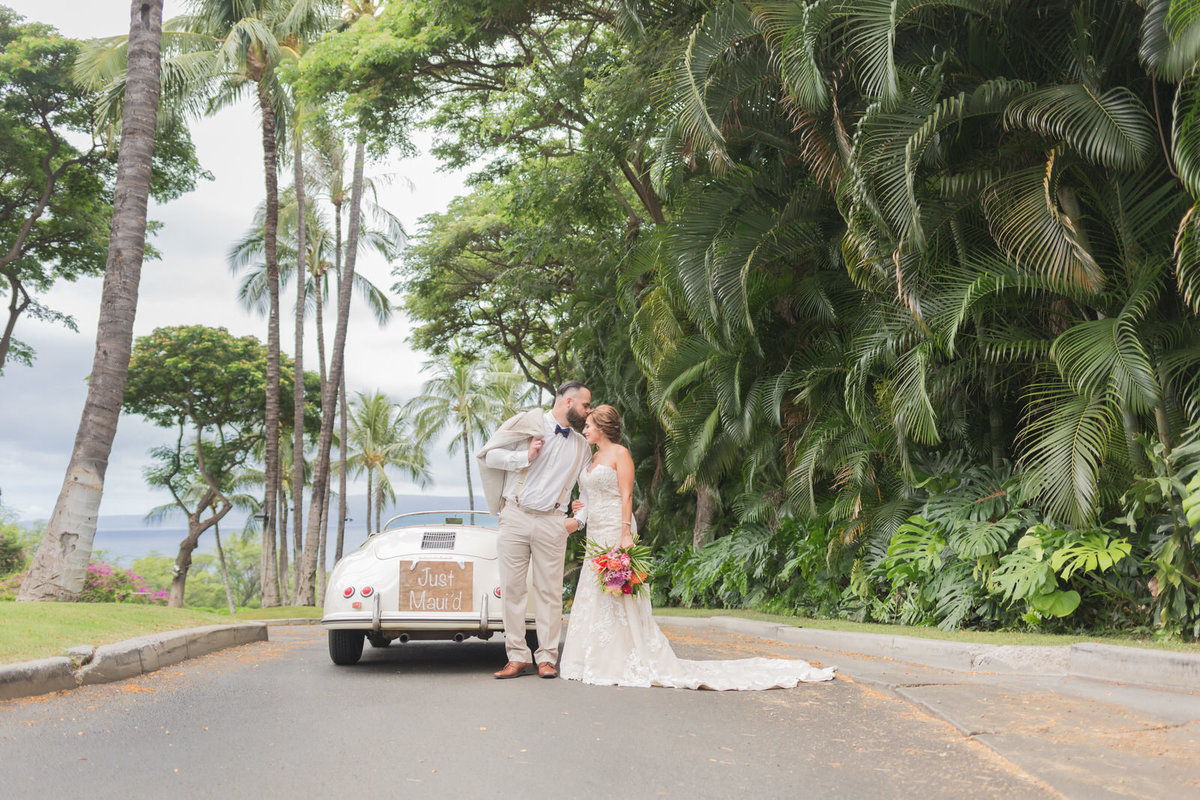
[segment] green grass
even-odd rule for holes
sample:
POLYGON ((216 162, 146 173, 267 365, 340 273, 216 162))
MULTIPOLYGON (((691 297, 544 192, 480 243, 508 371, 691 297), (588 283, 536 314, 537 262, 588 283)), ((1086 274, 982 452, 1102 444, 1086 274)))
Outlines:
POLYGON ((770 614, 749 610, 727 609, 673 608, 655 608, 655 615, 697 617, 731 616, 800 627, 861 633, 899 635, 950 641, 1003 645, 1034 645, 1059 646, 1085 642, 1097 642, 1115 645, 1200 654, 1200 643, 1158 640, 1150 636, 1143 637, 1052 634, 1018 631, 943 631, 934 627, 916 627, 809 618, 770 614))
MULTIPOLYGON (((152 633, 234 622, 288 618, 317 618, 321 610, 313 607, 288 607, 244 610, 232 617, 224 613, 133 604, 73 603, 30 603, 0 602, 0 663, 13 663, 60 655, 67 648, 82 644, 98 646, 152 633)), ((768 614, 747 610, 658 608, 655 614, 695 617, 730 616, 809 628, 865 633, 912 636, 952 641, 1007 645, 1067 645, 1080 642, 1096 641, 1115 645, 1200 653, 1200 643, 1158 641, 1150 637, 1142 638, 1047 634, 1013 631, 988 632, 972 631, 945 632, 935 628, 897 626, 768 614)))
POLYGON ((67 648, 78 645, 100 646, 152 633, 236 622, 265 619, 318 616, 319 609, 308 607, 291 607, 248 610, 231 618, 228 614, 136 604, 96 603, 11 602, 0 602, 0 663, 14 663, 59 655, 67 648))
POLYGON ((310 606, 284 606, 280 607, 253 609, 248 609, 238 612, 236 619, 250 621, 272 619, 320 618, 322 614, 322 609, 310 606))

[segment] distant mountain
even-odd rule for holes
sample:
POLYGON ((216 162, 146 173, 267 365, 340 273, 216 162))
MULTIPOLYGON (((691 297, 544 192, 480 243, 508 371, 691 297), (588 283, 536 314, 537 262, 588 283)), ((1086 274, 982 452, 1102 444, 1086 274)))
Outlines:
MULTIPOLYGON (((400 495, 394 504, 385 505, 383 512, 384 520, 401 513, 432 510, 468 510, 469 502, 466 497, 429 495, 400 495)), ((143 515, 129 514, 101 515, 97 526, 98 530, 165 529, 177 530, 187 527, 181 512, 155 522, 147 522, 143 515)), ((365 526, 366 514, 366 495, 349 495, 348 500, 349 520, 365 526)), ((222 528, 231 530, 240 529, 246 521, 246 514, 234 509, 221 521, 222 528)), ((18 523, 29 528, 46 522, 45 520, 25 520, 18 523)), ((484 504, 483 497, 476 497, 476 508, 482 508, 484 504)))

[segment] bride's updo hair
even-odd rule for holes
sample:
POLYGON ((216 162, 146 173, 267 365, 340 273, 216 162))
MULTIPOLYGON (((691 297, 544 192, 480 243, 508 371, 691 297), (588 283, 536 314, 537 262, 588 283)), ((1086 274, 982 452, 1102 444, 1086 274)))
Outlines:
POLYGON ((622 421, 619 413, 612 405, 603 404, 596 407, 590 412, 589 417, 593 425, 597 428, 611 441, 620 444, 622 434, 622 421))

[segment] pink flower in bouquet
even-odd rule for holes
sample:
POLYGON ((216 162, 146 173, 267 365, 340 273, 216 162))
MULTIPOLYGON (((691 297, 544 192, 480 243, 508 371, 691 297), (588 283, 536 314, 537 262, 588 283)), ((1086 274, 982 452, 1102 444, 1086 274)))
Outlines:
POLYGON ((618 558, 620 566, 623 568, 629 567, 631 563, 631 558, 629 554, 624 552, 620 553, 618 558))
POLYGON ((624 595, 628 595, 632 594, 633 590, 633 586, 629 583, 626 583, 621 586, 621 590, 624 595))

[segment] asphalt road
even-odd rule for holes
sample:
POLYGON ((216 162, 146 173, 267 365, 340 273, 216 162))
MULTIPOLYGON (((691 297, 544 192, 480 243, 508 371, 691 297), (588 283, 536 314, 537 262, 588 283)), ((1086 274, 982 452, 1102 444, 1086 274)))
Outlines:
MULTIPOLYGON (((314 627, 271 628, 271 640, 225 650, 130 680, 0 703, 0 798, 173 796, 180 797, 288 797, 621 798, 949 798, 982 797, 1026 798, 1059 796, 983 746, 905 702, 847 679, 784 690, 739 693, 600 687, 530 676, 498 682, 489 675, 505 661, 500 642, 414 643, 367 651, 355 667, 334 667, 327 657, 324 630, 314 627)), ((684 657, 799 656, 797 649, 721 633, 667 628, 678 653, 684 657)))

